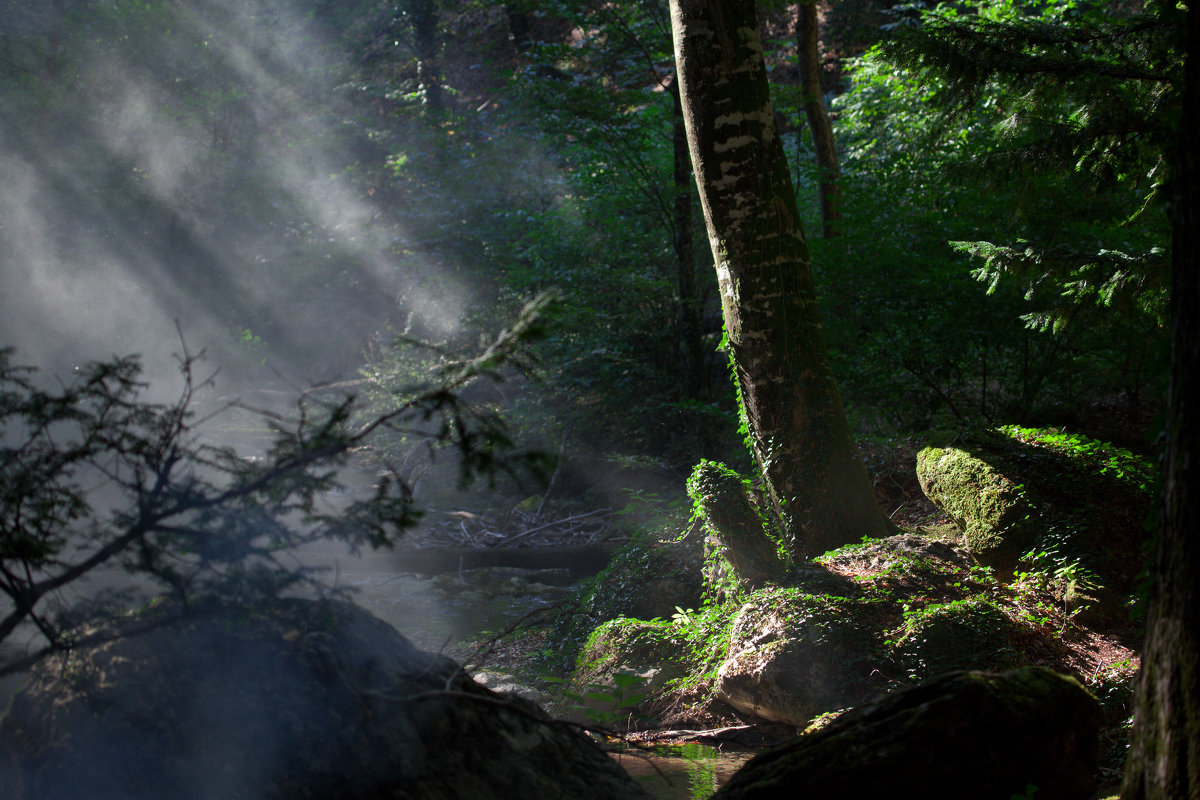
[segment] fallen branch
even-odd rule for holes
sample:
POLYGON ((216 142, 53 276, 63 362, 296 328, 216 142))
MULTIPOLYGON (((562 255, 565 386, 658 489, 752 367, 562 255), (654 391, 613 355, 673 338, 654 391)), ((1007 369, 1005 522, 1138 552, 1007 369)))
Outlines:
MULTIPOLYGON (((540 531, 574 521, 604 513, 615 513, 612 508, 603 508, 551 522, 526 530, 521 533, 506 539, 502 542, 506 545, 540 531)), ((497 546, 498 542, 489 546, 497 546)))

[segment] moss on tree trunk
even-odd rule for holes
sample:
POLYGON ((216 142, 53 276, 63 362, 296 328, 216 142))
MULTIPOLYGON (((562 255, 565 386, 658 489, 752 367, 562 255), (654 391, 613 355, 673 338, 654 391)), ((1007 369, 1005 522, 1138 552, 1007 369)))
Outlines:
POLYGON ((793 555, 804 559, 867 536, 880 537, 890 533, 890 526, 876 505, 868 476, 850 435, 843 406, 830 372, 807 250, 782 144, 775 125, 753 0, 673 0, 671 7, 677 69, 693 167, 704 212, 721 293, 727 340, 747 429, 769 495, 793 555))
POLYGON ((751 590, 759 588, 768 582, 781 580, 786 574, 788 566, 787 561, 781 557, 775 542, 766 534, 763 521, 753 503, 743 480, 736 473, 720 464, 704 461, 695 469, 688 483, 688 491, 701 510, 709 533, 720 544, 723 555, 733 572, 733 578, 751 590))

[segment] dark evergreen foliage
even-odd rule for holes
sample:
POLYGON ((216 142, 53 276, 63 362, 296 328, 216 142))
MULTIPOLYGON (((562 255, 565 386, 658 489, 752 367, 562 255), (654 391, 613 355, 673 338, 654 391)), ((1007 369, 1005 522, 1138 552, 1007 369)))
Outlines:
MULTIPOLYGON (((945 7, 921 15, 919 24, 899 27, 882 46, 882 55, 900 66, 938 79, 940 89, 929 100, 947 118, 971 113, 987 100, 999 120, 993 124, 1000 145, 988 152, 972 154, 971 170, 1002 180, 1048 174, 1061 176, 1080 192, 1105 193, 1114 198, 1110 227, 1117 230, 1150 209, 1162 207, 1161 189, 1169 178, 1166 155, 1176 128, 1182 57, 1180 12, 1171 4, 1154 4, 1143 13, 1123 17, 1102 4, 1052 4, 1041 16, 1025 16, 1002 5, 988 13, 962 14, 945 7)), ((1083 241, 998 246, 988 242, 955 242, 962 251, 986 259, 977 276, 995 289, 1002 276, 1011 275, 1026 283, 1029 298, 1045 283, 1062 293, 1060 301, 1027 317, 1033 327, 1061 329, 1082 303, 1093 302, 1106 306, 1132 305, 1160 320, 1165 294, 1163 242, 1159 245, 1124 251, 1083 241)))

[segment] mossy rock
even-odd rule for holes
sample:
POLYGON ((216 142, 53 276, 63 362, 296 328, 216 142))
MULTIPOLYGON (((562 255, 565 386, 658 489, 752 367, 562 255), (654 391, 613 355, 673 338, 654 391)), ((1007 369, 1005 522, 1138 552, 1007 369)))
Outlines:
POLYGON ((728 653, 718 672, 717 695, 745 717, 802 726, 814 715, 859 703, 876 655, 876 639, 871 629, 872 610, 846 598, 837 602, 792 590, 768 589, 755 593, 743 606, 733 624, 728 653))
POLYGON ((862 587, 857 583, 843 575, 831 571, 821 564, 813 562, 804 562, 795 565, 790 569, 784 582, 785 586, 798 590, 806 594, 842 598, 858 598, 864 594, 862 587))
POLYGON ((937 604, 906 614, 902 632, 891 647, 895 662, 912 677, 926 679, 948 671, 966 669, 1002 669, 1016 666, 1016 653, 1009 643, 1012 624, 1008 617, 989 601, 981 598, 972 598, 948 603, 937 604))
POLYGON ((644 533, 616 552, 607 567, 580 587, 566 607, 574 611, 560 615, 551 629, 548 642, 548 667, 568 673, 574 668, 577 655, 594 630, 607 621, 622 618, 644 619, 669 618, 678 608, 695 608, 701 606, 703 591, 703 533, 694 530, 678 540, 658 539, 644 533))
POLYGON ((1143 560, 1140 554, 1146 537, 1144 523, 1156 493, 1154 465, 1121 447, 1052 429, 1033 429, 1007 426, 994 429, 972 429, 932 435, 929 446, 917 455, 917 474, 923 490, 963 531, 967 548, 979 563, 994 567, 1001 576, 1011 574, 1023 558, 1037 552, 1054 567, 1078 563, 1101 583, 1127 593, 1133 586, 1143 560))
POLYGON ((973 565, 972 559, 962 547, 933 537, 914 533, 902 533, 889 537, 864 541, 860 544, 848 545, 818 557, 816 564, 837 579, 847 572, 857 575, 858 581, 849 581, 860 591, 865 590, 877 596, 893 598, 900 602, 912 597, 926 597, 958 593, 964 577, 973 565))
POLYGON ((628 618, 619 618, 599 625, 588 639, 580 654, 575 674, 577 681, 594 682, 618 670, 669 663, 682 663, 680 652, 684 645, 673 632, 669 623, 658 621, 646 621, 628 618))
POLYGON ((590 720, 612 723, 633 721, 645 725, 654 722, 647 711, 648 705, 669 683, 686 675, 686 645, 675 633, 669 623, 620 618, 601 624, 591 635, 580 653, 570 685, 572 695, 583 707, 565 709, 567 718, 582 722, 590 720))
POLYGON ((966 797, 995 800, 1028 795, 1030 786, 1036 786, 1036 797, 1085 800, 1094 792, 1101 711, 1095 699, 1077 682, 1038 666, 1002 673, 952 672, 915 687, 894 693, 847 712, 822 729, 756 755, 713 796, 713 800, 772 800, 779 797, 966 797))
POLYGON ((978 563, 995 568, 1000 574, 1011 574, 1022 556, 1031 548, 1039 533, 1036 511, 1026 498, 1023 487, 994 467, 987 459, 964 447, 946 445, 927 447, 919 452, 917 458, 917 475, 925 495, 955 522, 963 532, 967 548, 978 563))

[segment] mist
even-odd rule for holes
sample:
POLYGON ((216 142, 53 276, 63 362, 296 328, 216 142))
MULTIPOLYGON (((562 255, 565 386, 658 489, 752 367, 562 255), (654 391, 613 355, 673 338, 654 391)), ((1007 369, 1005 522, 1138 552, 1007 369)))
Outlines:
POLYGON ((68 4, 62 18, 43 4, 10 3, 6 33, 29 48, 11 59, 35 70, 56 70, 65 96, 3 110, 0 128, 0 344, 17 348, 16 360, 62 376, 83 361, 139 352, 153 394, 170 396, 178 385, 176 358, 183 349, 207 354, 205 369, 220 371, 216 389, 222 396, 265 387, 299 387, 353 377, 366 347, 395 328, 443 335, 455 329, 463 312, 464 291, 440 266, 403 251, 405 209, 375 203, 360 164, 384 160, 388 152, 354 124, 365 112, 349 81, 354 63, 316 15, 285 2, 215 0, 147 7, 143 14, 119 13, 116 3, 68 4), (57 36, 60 55, 47 52, 57 36))
MULTIPOLYGON (((144 400, 170 404, 181 396, 181 360, 202 353, 193 377, 202 385, 193 403, 200 416, 236 402, 282 414, 295 413, 298 394, 310 387, 358 379, 369 357, 401 335, 437 343, 459 334, 479 292, 453 247, 430 247, 430 232, 456 225, 471 197, 454 198, 456 183, 447 176, 437 188, 439 201, 388 183, 404 163, 428 158, 426 126, 418 113, 397 115, 359 79, 366 29, 377 23, 369 3, 350 10, 333 3, 268 0, 206 0, 133 6, 107 1, 53 3, 11 0, 0 4, 0 35, 13 46, 0 60, 10 102, 0 113, 0 348, 14 348, 12 363, 35 366, 43 384, 70 383, 84 363, 137 353, 143 366, 144 400), (54 96, 22 91, 22 81, 54 88, 54 96)), ((396 579, 397 563, 389 552, 348 554, 345 546, 330 542, 295 555, 297 565, 328 568, 323 579, 331 589, 348 590, 376 614, 402 628, 420 617, 419 643, 436 648, 457 623, 422 581, 396 579)), ((59 613, 98 605, 105 592, 133 590, 143 598, 153 591, 114 566, 97 570, 51 598, 59 613)), ((204 425, 199 435, 254 457, 266 442, 265 426, 255 414, 234 408, 204 425)), ((379 465, 356 461, 344 479, 348 496, 369 491, 379 465)), ((129 498, 106 498, 98 483, 92 502, 114 509, 129 498)), ((25 651, 36 637, 30 630, 4 645, 25 651)), ((448 464, 445 489, 453 489, 455 469, 448 464)), ((439 486, 437 501, 456 503, 439 486)), ((341 496, 321 500, 326 507, 346 500, 341 496)), ((0 690, 5 697, 16 685, 9 679, 0 690)), ((427 506, 428 486, 416 501, 427 506)))

